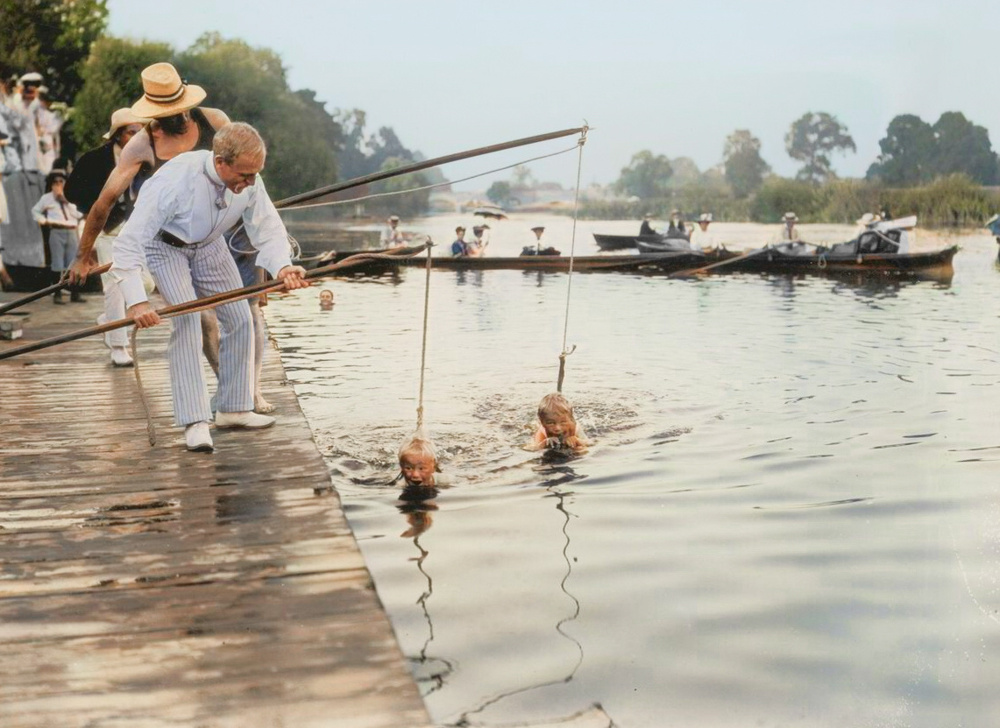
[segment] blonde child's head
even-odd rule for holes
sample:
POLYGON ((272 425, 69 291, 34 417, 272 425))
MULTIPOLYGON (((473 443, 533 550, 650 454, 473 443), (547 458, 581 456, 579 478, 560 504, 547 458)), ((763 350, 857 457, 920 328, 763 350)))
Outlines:
POLYGON ((538 417, 547 437, 561 439, 576 436, 577 426, 572 407, 561 393, 552 393, 543 397, 538 407, 538 417))
POLYGON ((437 469, 437 457, 435 445, 422 433, 418 432, 405 441, 400 447, 398 451, 399 466, 403 477, 408 486, 435 486, 435 473, 437 469))

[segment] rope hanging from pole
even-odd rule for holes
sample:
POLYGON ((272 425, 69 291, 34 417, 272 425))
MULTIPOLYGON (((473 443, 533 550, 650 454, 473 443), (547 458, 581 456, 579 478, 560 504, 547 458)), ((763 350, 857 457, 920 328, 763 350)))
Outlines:
POLYGON ((562 348, 559 358, 559 371, 557 381, 557 392, 561 393, 565 375, 565 368, 566 358, 574 352, 577 346, 567 349, 568 328, 574 264, 576 231, 577 225, 582 166, 582 155, 589 128, 585 120, 577 145, 578 149, 578 166, 574 198, 573 219, 569 266, 567 280, 567 291, 562 348))
POLYGON ((417 431, 420 432, 423 425, 423 416, 424 412, 423 403, 427 341, 429 314, 429 296, 432 259, 431 250, 434 244, 428 240, 427 247, 426 278, 425 287, 422 342, 419 387, 417 416, 417 431))

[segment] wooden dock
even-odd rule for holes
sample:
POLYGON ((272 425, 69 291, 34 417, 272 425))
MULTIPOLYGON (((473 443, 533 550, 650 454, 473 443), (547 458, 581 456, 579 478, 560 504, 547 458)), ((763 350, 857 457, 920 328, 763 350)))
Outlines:
MULTIPOLYGON (((169 324, 139 334, 141 372, 158 432, 158 443, 151 447, 132 369, 114 369, 98 336, 0 362, 0 725, 7 727, 118 728, 176 726, 406 728, 431 725, 303 415, 275 352, 268 352, 264 392, 277 407, 277 425, 265 431, 213 431, 216 453, 187 453, 180 428, 173 428, 165 354, 169 324)), ((47 298, 25 307, 24 340, 0 343, 2 348, 92 325, 100 309, 99 294, 84 303, 55 306, 47 298)))

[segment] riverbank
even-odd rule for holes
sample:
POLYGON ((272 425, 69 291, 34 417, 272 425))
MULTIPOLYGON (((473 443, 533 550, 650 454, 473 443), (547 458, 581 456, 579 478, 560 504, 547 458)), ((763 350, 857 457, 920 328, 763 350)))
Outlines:
MULTIPOLYGON (((277 354, 272 352, 265 367, 265 393, 277 407, 277 426, 263 432, 213 432, 217 450, 210 455, 185 452, 181 430, 172 426, 165 354, 169 326, 140 333, 141 372, 159 439, 151 448, 132 370, 111 368, 106 350, 95 337, 0 362, 0 633, 5 659, 0 662, 0 724, 15 726, 362 726, 370 728, 431 725, 321 458, 277 354)), ((3 348, 89 326, 99 313, 99 295, 80 305, 53 306, 49 298, 24 307, 23 340, 0 343, 3 348)))

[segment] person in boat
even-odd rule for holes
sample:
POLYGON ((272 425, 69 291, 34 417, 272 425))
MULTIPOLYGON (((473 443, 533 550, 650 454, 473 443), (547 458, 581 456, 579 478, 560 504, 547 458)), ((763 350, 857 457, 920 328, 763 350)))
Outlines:
POLYGON ((402 232, 398 227, 400 220, 399 216, 394 214, 387 219, 387 224, 380 233, 380 246, 384 248, 395 247, 404 244, 404 237, 402 232))
POLYGON ((485 232, 490 226, 485 225, 478 225, 473 227, 473 240, 467 243, 468 255, 471 257, 482 257, 485 252, 485 248, 489 241, 485 237, 485 232))
POLYGON ((577 423, 572 407, 561 393, 552 393, 543 397, 538 407, 537 414, 539 423, 531 440, 525 447, 530 450, 555 449, 581 453, 587 449, 588 443, 577 423))
POLYGON ((876 225, 881 219, 878 215, 868 212, 862 215, 856 222, 857 228, 856 227, 854 238, 856 239, 876 225))
POLYGON ((642 236, 657 236, 660 234, 652 227, 651 223, 652 215, 648 213, 644 215, 641 225, 639 235, 642 236))
MULTIPOLYGON (((129 107, 115 110, 111 117, 109 130, 103 136, 105 144, 84 153, 77 161, 67 181, 65 191, 67 199, 74 203, 83 214, 87 215, 99 197, 104 185, 116 166, 124 148, 149 120, 135 115, 129 107)), ((129 213, 130 202, 127 192, 117 198, 100 233, 94 241, 98 264, 111 263, 113 241, 118 229, 129 213)), ((104 298, 104 310, 96 323, 101 324, 126 318, 124 300, 116 283, 108 272, 100 275, 104 298)), ((130 327, 116 329, 105 334, 105 343, 110 348, 112 365, 122 367, 132 366, 133 361, 128 349, 130 327)), ((151 290, 152 280, 144 270, 147 289, 151 290)))
POLYGON ((671 212, 667 233, 667 237, 685 237, 688 235, 688 231, 678 209, 673 209, 671 212))
MULTIPOLYGON (((166 303, 174 305, 239 288, 242 279, 222 233, 241 221, 259 254, 257 262, 290 290, 309 287, 305 269, 291 263, 286 229, 259 176, 266 159, 266 146, 255 128, 240 122, 225 125, 213 138, 213 151, 200 150, 177 156, 146 182, 133 211, 114 243, 112 272, 121 286, 129 315, 140 329, 161 324, 161 318, 149 303, 139 272, 146 263, 166 303)), ((235 301, 216 308, 221 331, 218 395, 216 428, 265 428, 274 424, 274 418, 254 412, 253 321, 247 302, 235 301)), ((182 315, 172 319, 173 329, 167 351, 175 419, 184 429, 187 450, 210 451, 214 448, 208 425, 212 417, 199 354, 202 332, 198 315, 182 315)))
POLYGON ((465 231, 464 226, 459 226, 455 228, 456 238, 451 247, 451 253, 453 257, 469 257, 469 245, 464 241, 465 231))
POLYGON ((713 233, 709 232, 709 226, 713 221, 713 217, 711 213, 702 213, 699 218, 696 225, 692 227, 690 235, 690 244, 691 250, 700 252, 704 250, 716 247, 713 233))
POLYGON ((818 251, 816 246, 804 242, 800 239, 798 230, 796 225, 798 218, 794 212, 786 212, 783 218, 783 225, 781 233, 781 242, 774 247, 782 253, 794 255, 815 255, 818 251))
MULTIPOLYGON (((34 219, 48 234, 48 243, 51 261, 51 269, 56 279, 60 278, 75 256, 78 247, 77 226, 83 216, 74 204, 66 199, 64 192, 67 175, 64 170, 53 170, 45 177, 48 190, 32 208, 31 212, 34 219)), ((78 290, 72 290, 70 297, 71 302, 84 302, 78 290)), ((63 304, 62 291, 58 290, 54 293, 53 302, 57 304, 63 304)))

